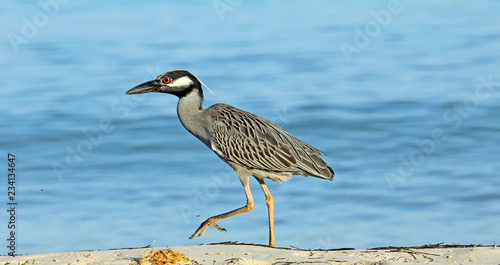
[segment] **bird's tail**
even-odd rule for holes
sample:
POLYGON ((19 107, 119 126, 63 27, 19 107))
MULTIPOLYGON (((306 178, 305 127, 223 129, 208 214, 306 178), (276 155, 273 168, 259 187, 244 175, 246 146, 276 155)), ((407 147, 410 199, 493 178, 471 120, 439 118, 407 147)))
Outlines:
POLYGON ((329 166, 327 166, 327 168, 331 174, 332 175, 328 176, 329 181, 330 180, 334 180, 333 179, 335 175, 333 169, 329 166))

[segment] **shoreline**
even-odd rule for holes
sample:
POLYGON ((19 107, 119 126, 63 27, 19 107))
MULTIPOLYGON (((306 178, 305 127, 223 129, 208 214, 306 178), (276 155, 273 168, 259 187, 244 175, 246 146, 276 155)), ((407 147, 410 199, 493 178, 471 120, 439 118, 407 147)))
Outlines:
MULTIPOLYGON (((500 248, 495 246, 467 245, 430 245, 418 247, 394 247, 366 249, 309 250, 289 248, 272 248, 267 246, 247 244, 221 243, 209 245, 183 246, 169 247, 171 253, 177 253, 188 258, 192 261, 176 264, 257 264, 261 265, 272 264, 372 264, 489 264, 495 265, 500 264, 500 248)), ((12 256, 0 256, 0 265, 15 264, 66 264, 77 265, 108 264, 124 265, 138 264, 147 251, 153 250, 157 251, 166 250, 166 247, 156 247, 152 248, 145 248, 79 251, 71 252, 12 256)))

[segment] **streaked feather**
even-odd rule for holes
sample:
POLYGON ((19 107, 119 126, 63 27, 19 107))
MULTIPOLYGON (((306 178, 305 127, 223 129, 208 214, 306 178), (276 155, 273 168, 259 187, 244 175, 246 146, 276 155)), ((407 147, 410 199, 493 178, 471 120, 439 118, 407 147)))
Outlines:
POLYGON ((216 104, 207 109, 207 111, 213 121, 211 129, 212 133, 212 145, 217 148, 216 153, 224 159, 232 162, 249 169, 254 169, 273 172, 287 172, 296 175, 312 176, 331 180, 334 176, 333 170, 321 159, 321 155, 325 155, 321 151, 311 146, 296 138, 274 123, 259 116, 253 114, 225 104, 216 104))

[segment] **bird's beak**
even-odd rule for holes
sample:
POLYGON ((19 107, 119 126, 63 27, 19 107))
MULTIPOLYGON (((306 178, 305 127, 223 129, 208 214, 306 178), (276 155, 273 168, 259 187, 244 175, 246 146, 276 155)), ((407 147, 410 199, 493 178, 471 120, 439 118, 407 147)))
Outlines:
POLYGON ((126 92, 125 94, 139 94, 151 92, 158 92, 159 90, 158 91, 159 86, 155 84, 155 80, 151 80, 153 81, 149 81, 136 86, 126 92))

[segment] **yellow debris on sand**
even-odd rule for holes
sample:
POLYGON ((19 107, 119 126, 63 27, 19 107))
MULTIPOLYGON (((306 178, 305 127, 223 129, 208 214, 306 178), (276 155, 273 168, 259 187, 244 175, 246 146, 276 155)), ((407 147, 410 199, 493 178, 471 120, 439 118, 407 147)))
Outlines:
POLYGON ((158 250, 150 249, 146 249, 142 251, 142 256, 139 262, 140 265, 164 265, 182 263, 189 263, 192 261, 188 257, 183 254, 179 252, 176 252, 167 247, 164 251, 163 249, 158 250))

